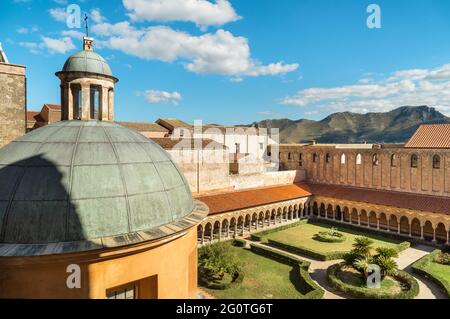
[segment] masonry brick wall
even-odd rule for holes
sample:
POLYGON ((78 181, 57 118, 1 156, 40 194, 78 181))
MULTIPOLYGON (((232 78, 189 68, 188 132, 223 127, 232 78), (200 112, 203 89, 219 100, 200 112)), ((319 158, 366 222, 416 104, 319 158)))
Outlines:
POLYGON ((405 192, 443 196, 450 196, 450 149, 409 149, 401 147, 370 149, 337 149, 333 146, 280 145, 281 167, 286 170, 305 169, 307 180, 313 182, 344 185, 405 192), (433 158, 436 154, 440 157, 440 168, 433 168, 433 158), (411 158, 413 154, 418 156, 417 168, 411 166, 411 158), (361 157, 361 164, 355 164, 359 153, 361 157), (345 155, 345 164, 341 160, 343 155, 345 155), (300 153, 302 157, 301 166, 299 161, 300 153), (316 153, 316 162, 312 161, 316 153), (327 164, 327 153, 330 159, 327 164), (290 160, 288 154, 291 153, 290 160), (394 160, 391 159, 394 154, 394 160))
POLYGON ((4 146, 13 140, 25 134, 26 132, 26 86, 25 69, 24 67, 1 63, 0 66, 0 148, 4 146))

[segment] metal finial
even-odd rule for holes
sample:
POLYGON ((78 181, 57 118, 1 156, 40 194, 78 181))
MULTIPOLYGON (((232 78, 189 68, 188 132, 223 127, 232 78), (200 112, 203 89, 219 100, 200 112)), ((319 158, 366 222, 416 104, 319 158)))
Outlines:
POLYGON ((88 20, 89 18, 87 14, 85 14, 85 19, 84 17, 86 32, 86 37, 89 37, 88 24, 88 20))

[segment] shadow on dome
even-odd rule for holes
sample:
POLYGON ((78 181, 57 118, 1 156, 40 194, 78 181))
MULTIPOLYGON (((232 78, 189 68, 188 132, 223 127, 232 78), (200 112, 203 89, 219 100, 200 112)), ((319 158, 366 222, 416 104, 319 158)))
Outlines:
POLYGON ((77 213, 77 207, 72 202, 68 191, 70 183, 70 167, 58 166, 41 155, 36 155, 0 168, 0 220, 2 221, 0 233, 1 244, 46 244, 86 240, 82 224, 77 213))

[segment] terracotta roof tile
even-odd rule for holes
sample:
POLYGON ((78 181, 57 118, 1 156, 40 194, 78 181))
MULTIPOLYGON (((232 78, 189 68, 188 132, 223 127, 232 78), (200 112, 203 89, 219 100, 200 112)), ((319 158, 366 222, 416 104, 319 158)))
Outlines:
POLYGON ((424 195, 389 191, 358 188, 335 185, 317 184, 310 184, 301 186, 303 187, 314 195, 346 200, 362 202, 372 204, 396 207, 400 208, 447 214, 450 214, 450 197, 445 197, 424 195))
POLYGON ((405 146, 405 148, 450 148, 450 124, 434 124, 430 125, 422 125, 418 128, 414 134, 405 146))
POLYGON ((154 123, 149 123, 129 122, 115 122, 118 124, 125 127, 136 130, 140 132, 168 132, 168 129, 165 128, 158 124, 154 123))
POLYGON ((212 215, 237 210, 259 206, 284 201, 305 197, 312 195, 301 185, 290 184, 292 185, 287 185, 272 187, 240 191, 221 194, 202 196, 198 197, 197 199, 205 203, 210 208, 210 215, 212 215))
POLYGON ((175 149, 173 148, 181 149, 190 143, 191 149, 196 149, 198 143, 200 142, 201 148, 203 149, 207 147, 217 149, 223 148, 224 149, 228 148, 224 145, 216 142, 210 139, 201 139, 203 140, 195 139, 175 139, 169 137, 165 138, 150 138, 165 149, 175 149))
POLYGON ((40 112, 36 111, 27 111, 27 122, 36 122, 37 120, 37 118, 36 117, 40 115, 40 112))
POLYGON ((61 111, 61 105, 53 104, 46 104, 43 106, 46 106, 50 109, 54 111, 61 111))

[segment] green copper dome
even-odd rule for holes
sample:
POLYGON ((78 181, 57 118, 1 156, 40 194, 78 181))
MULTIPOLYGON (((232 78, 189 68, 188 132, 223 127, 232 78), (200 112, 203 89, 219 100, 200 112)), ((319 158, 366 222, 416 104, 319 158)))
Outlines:
MULTIPOLYGON (((40 245, 45 247, 52 243, 71 242, 95 242, 104 247, 109 245, 105 239, 123 236, 114 243, 118 245, 131 241, 161 237, 161 225, 182 223, 166 229, 179 230, 191 224, 185 222, 187 216, 194 215, 199 203, 194 202, 188 185, 182 173, 166 152, 157 144, 136 132, 113 123, 94 121, 61 121, 31 132, 0 149, 0 251, 2 245, 11 244, 40 245)), ((2 253, 6 253, 9 248, 5 246, 2 253)))
POLYGON ((76 53, 69 57, 65 63, 63 68, 61 72, 85 72, 97 74, 104 75, 112 77, 112 72, 110 67, 104 58, 98 54, 92 51, 83 50, 76 53))

